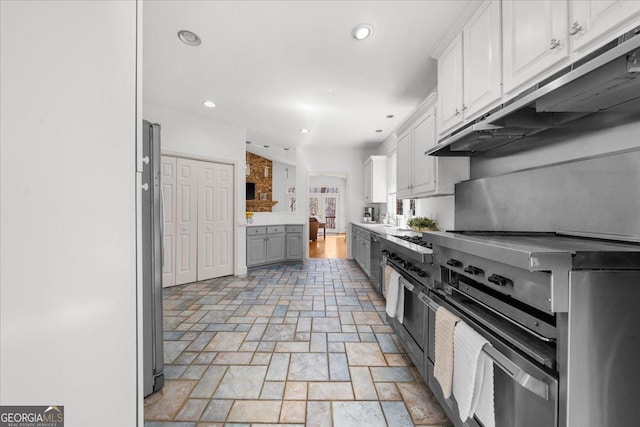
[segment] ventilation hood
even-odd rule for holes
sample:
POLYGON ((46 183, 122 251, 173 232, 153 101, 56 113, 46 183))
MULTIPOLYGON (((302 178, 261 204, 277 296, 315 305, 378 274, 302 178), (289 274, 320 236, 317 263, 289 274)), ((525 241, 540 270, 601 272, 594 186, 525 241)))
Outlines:
POLYGON ((637 114, 638 104, 632 101, 640 100, 640 27, 616 39, 584 58, 576 62, 472 122, 441 139, 439 143, 424 154, 438 156, 474 156, 567 123, 582 117, 607 110, 614 107, 618 110, 627 108, 635 111, 629 111, 637 114))

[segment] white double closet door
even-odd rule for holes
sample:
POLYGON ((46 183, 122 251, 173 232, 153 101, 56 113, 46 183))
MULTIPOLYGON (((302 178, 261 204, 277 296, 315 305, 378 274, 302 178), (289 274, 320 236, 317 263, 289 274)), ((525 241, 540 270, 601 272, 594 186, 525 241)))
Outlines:
POLYGON ((233 274, 233 165, 166 156, 162 156, 162 184, 164 203, 164 232, 163 287, 171 286, 233 274))

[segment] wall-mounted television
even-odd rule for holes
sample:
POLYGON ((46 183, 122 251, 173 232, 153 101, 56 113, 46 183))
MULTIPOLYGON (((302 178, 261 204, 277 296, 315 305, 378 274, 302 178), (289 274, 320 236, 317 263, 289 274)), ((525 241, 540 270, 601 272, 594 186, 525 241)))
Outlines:
POLYGON ((255 200, 255 183, 246 182, 246 200, 255 200))

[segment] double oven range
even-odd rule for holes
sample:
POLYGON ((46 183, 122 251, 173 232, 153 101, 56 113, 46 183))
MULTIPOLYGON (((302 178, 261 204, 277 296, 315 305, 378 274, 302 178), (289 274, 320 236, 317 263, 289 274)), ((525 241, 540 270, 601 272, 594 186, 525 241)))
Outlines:
POLYGON ((456 426, 482 426, 475 418, 464 421, 459 419, 455 397, 444 399, 438 382, 433 378, 435 313, 441 305, 455 314, 488 340, 494 348, 486 349, 494 364, 494 397, 496 426, 578 426, 583 427, 636 425, 640 419, 637 386, 640 380, 634 360, 640 349, 640 311, 636 308, 640 299, 640 244, 616 241, 614 236, 591 236, 556 233, 468 232, 428 232, 422 236, 420 255, 410 254, 407 247, 394 238, 383 239, 386 262, 400 273, 405 295, 405 318, 402 324, 395 319, 388 319, 410 357, 456 426))

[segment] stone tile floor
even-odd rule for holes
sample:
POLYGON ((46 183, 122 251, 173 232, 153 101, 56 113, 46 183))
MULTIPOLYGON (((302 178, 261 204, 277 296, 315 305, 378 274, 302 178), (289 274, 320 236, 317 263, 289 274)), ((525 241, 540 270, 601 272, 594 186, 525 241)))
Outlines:
POLYGON ((447 426, 452 425, 400 345, 391 327, 386 324, 383 300, 353 260, 339 259, 310 259, 303 264, 274 266, 250 270, 247 277, 225 277, 164 289, 165 386, 161 391, 145 399, 145 427, 193 427, 270 425, 345 426, 447 426))

